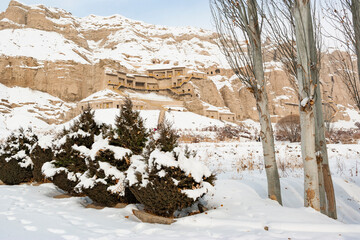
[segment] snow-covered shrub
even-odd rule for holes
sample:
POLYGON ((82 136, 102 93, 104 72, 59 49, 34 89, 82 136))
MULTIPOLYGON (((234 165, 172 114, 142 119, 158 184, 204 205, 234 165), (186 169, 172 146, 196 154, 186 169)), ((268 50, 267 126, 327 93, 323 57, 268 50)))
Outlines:
POLYGON ((178 146, 178 142, 179 136, 176 132, 172 127, 172 123, 171 123, 165 119, 163 119, 165 120, 161 123, 156 131, 149 134, 149 139, 143 152, 143 157, 148 158, 151 153, 152 152, 157 148, 164 152, 171 151, 176 147, 178 146))
POLYGON ((37 142, 37 136, 33 133, 31 129, 23 130, 25 129, 21 129, 13 133, 6 139, 5 144, 1 146, 0 151, 0 179, 6 184, 13 185, 25 182, 31 181, 33 176, 32 169, 33 171, 34 163, 30 157, 30 153, 34 144, 37 142))
POLYGON ((68 130, 64 130, 54 147, 54 161, 44 163, 42 170, 46 177, 52 180, 55 185, 61 189, 73 195, 87 195, 95 202, 102 205, 111 207, 120 202, 125 203, 131 203, 137 201, 128 188, 125 173, 130 164, 131 150, 109 144, 109 131, 106 125, 96 123, 94 119, 94 115, 91 109, 86 109, 82 114, 77 122, 68 130))
POLYGON ((52 144, 53 140, 53 136, 49 135, 45 135, 47 136, 39 137, 38 141, 33 147, 30 155, 32 160, 34 164, 33 171, 33 177, 34 181, 39 182, 44 182, 45 178, 45 177, 42 172, 42 166, 47 162, 49 162, 53 160, 53 156, 54 156, 52 144))
POLYGON ((94 117, 94 113, 89 106, 79 117, 68 130, 64 130, 59 139, 56 140, 53 149, 54 152, 53 161, 45 163, 42 168, 42 171, 46 178, 50 179, 57 187, 71 194, 76 195, 75 187, 78 183, 80 178, 88 169, 87 164, 89 160, 89 157, 83 154, 80 150, 82 148, 90 148, 94 143, 95 136, 101 133, 102 125, 95 122, 94 117))
POLYGON ((166 119, 159 125, 158 132, 159 136, 156 140, 156 145, 158 145, 161 151, 167 152, 169 151, 173 151, 174 148, 178 146, 178 143, 177 143, 179 136, 173 128, 171 123, 167 120, 166 119))
POLYGON ((172 152, 164 152, 157 148, 150 154, 148 160, 137 156, 132 158, 132 164, 127 172, 130 189, 136 197, 138 201, 144 205, 146 211, 158 215, 168 217, 173 217, 175 211, 184 209, 191 206, 207 193, 214 183, 215 177, 205 165, 199 161, 197 157, 190 154, 186 154, 185 151, 179 148, 175 148, 172 152))
POLYGON ((88 170, 80 177, 79 182, 75 187, 75 191, 79 193, 84 193, 97 203, 105 206, 112 207, 119 203, 135 203, 136 199, 127 186, 127 182, 125 172, 130 166, 130 158, 133 153, 129 150, 121 147, 109 145, 109 140, 101 135, 95 137, 95 142, 90 149, 85 147, 79 148, 83 155, 87 156, 88 160, 87 164, 88 170))
POLYGON ((141 154, 146 143, 149 134, 144 126, 143 120, 140 116, 138 111, 133 110, 133 104, 130 98, 125 98, 125 101, 120 110, 120 114, 116 117, 115 122, 116 128, 114 129, 115 133, 113 139, 111 140, 111 144, 129 149, 135 154, 141 154))

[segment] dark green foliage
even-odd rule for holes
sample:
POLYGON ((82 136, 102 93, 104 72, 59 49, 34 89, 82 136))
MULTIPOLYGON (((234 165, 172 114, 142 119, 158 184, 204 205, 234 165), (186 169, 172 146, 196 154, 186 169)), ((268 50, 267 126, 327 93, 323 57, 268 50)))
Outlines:
POLYGON ((169 152, 173 151, 174 148, 178 146, 178 141, 179 137, 176 132, 173 128, 172 124, 169 121, 165 120, 159 125, 158 131, 160 136, 159 137, 156 141, 156 145, 159 146, 160 150, 165 152, 169 152))
POLYGON ((25 182, 30 182, 32 178, 32 171, 31 167, 23 168, 18 165, 18 161, 14 159, 13 159, 8 162, 4 162, 1 158, 0 169, 0 178, 5 184, 10 185, 16 185, 25 182))
MULTIPOLYGON (((161 170, 154 166, 149 174, 148 179, 150 183, 145 186, 147 187, 142 187, 138 184, 131 186, 130 189, 138 200, 145 206, 145 210, 156 215, 167 217, 173 217, 175 211, 191 207, 196 201, 192 198, 187 197, 187 195, 181 192, 181 190, 196 189, 199 185, 191 176, 187 176, 180 168, 170 167, 161 167, 161 170), (165 177, 160 177, 158 174, 163 169, 166 173, 165 177), (175 184, 173 179, 179 182, 175 184)), ((216 176, 212 175, 208 178, 203 180, 213 185, 216 176)))
POLYGON ((1 146, 0 153, 0 179, 6 184, 12 185, 17 184, 24 182, 28 182, 32 180, 32 165, 24 166, 19 165, 28 159, 29 157, 32 146, 37 142, 37 135, 33 134, 31 129, 25 130, 21 128, 18 132, 11 134, 6 140, 5 145, 1 146), (20 156, 15 155, 21 152, 25 153, 20 156))
POLYGON ((123 147, 131 150, 135 154, 141 154, 146 142, 149 135, 146 129, 145 130, 143 119, 139 116, 139 112, 132 109, 133 105, 131 99, 127 97, 124 103, 121 107, 120 111, 120 115, 116 117, 115 122, 116 128, 115 130, 116 136, 112 139, 111 144, 117 146, 123 147))
MULTIPOLYGON (((172 167, 159 165, 155 161, 154 157, 160 157, 167 152, 171 152, 176 162, 179 158, 178 152, 174 150, 177 145, 177 141, 178 137, 170 124, 164 120, 164 124, 160 125, 158 131, 159 136, 150 136, 150 140, 143 155, 145 161, 148 165, 146 169, 147 174, 144 178, 138 171, 136 175, 138 182, 131 186, 130 189, 136 197, 144 206, 146 211, 158 215, 166 217, 173 217, 175 211, 191 207, 198 199, 189 198, 186 194, 182 193, 182 190, 187 190, 196 189, 200 187, 199 183, 195 181, 191 175, 187 175, 183 170, 178 167, 172 167), (150 181, 144 188, 142 179, 150 181), (152 153, 154 152, 158 152, 154 155, 152 153)), ((189 158, 197 153, 187 150, 183 153, 183 157, 189 158)), ((210 177, 201 180, 214 184, 215 176, 211 175, 210 177)))
POLYGON ((116 184, 119 179, 115 179, 110 176, 107 177, 102 169, 100 169, 99 162, 106 162, 115 167, 120 171, 124 172, 129 168, 130 164, 130 156, 128 155, 121 159, 116 159, 113 151, 108 149, 99 151, 94 161, 89 161, 88 168, 90 177, 96 175, 98 179, 104 179, 105 183, 99 182, 95 183, 95 186, 91 188, 82 188, 81 191, 83 192, 95 202, 98 204, 108 207, 114 207, 118 203, 136 203, 138 202, 135 197, 131 192, 128 187, 125 187, 125 195, 121 196, 117 193, 112 193, 108 191, 108 187, 116 184))
POLYGON ((108 149, 100 151, 99 151, 95 159, 96 162, 100 161, 102 162, 106 162, 115 167, 120 171, 124 172, 125 171, 129 168, 130 164, 130 157, 132 156, 127 155, 122 159, 116 159, 114 155, 114 152, 108 149))
MULTIPOLYGON (((94 119, 94 113, 89 106, 83 112, 70 128, 69 130, 64 129, 61 135, 59 141, 64 141, 62 144, 54 149, 53 163, 55 167, 59 168, 62 167, 66 168, 69 172, 78 173, 85 173, 88 169, 87 162, 91 162, 84 156, 78 151, 73 148, 73 146, 84 146, 90 149, 94 142, 95 135, 99 135, 103 131, 105 131, 106 126, 97 124, 94 119)), ((55 185, 61 189, 70 193, 71 194, 75 194, 74 186, 75 187, 79 181, 72 181, 67 178, 67 174, 63 171, 53 176, 52 180, 55 185)))
POLYGON ((88 106, 79 117, 79 118, 71 127, 69 132, 76 132, 79 130, 81 130, 92 135, 99 135, 103 126, 96 123, 94 117, 94 111, 90 108, 92 107, 88 106))
POLYGON ((74 145, 80 146, 84 146, 90 149, 93 144, 95 135, 99 135, 107 126, 96 124, 94 117, 94 113, 90 107, 87 107, 79 117, 79 119, 71 126, 69 130, 64 129, 61 137, 66 138, 64 143, 59 148, 55 150, 54 161, 55 159, 54 165, 57 167, 63 167, 67 168, 70 172, 78 172, 83 173, 87 170, 86 161, 85 157, 81 155, 78 151, 73 149, 74 145))
POLYGON ((59 168, 59 167, 63 167, 67 169, 71 172, 77 172, 84 173, 87 169, 86 163, 86 159, 87 158, 82 155, 78 151, 73 149, 72 146, 73 146, 72 141, 67 138, 67 139, 66 143, 62 146, 61 145, 61 150, 55 153, 54 158, 54 165, 59 168))
POLYGON ((42 171, 42 167, 45 162, 49 162, 52 161, 54 154, 53 155, 53 150, 50 148, 44 149, 37 144, 36 144, 31 153, 31 158, 34 164, 33 171, 32 169, 33 177, 34 181, 39 182, 44 182, 45 177, 43 176, 42 171))
POLYGON ((68 179, 68 174, 64 171, 60 171, 60 172, 53 176, 52 180, 53 184, 62 190, 74 196, 78 196, 79 195, 74 189, 77 184, 77 181, 72 181, 68 179))
POLYGON ((144 158, 147 159, 151 153, 152 152, 157 148, 165 152, 169 152, 174 150, 174 148, 178 146, 178 142, 179 136, 173 128, 172 124, 168 121, 165 119, 159 126, 159 127, 155 132, 151 132, 150 137, 149 135, 149 140, 146 145, 145 149, 143 153, 144 158))
POLYGON ((113 207, 117 204, 120 203, 137 203, 137 201, 135 197, 127 187, 125 190, 125 196, 119 196, 119 194, 110 192, 106 189, 109 187, 109 184, 104 184, 100 182, 98 182, 93 188, 89 188, 81 190, 88 196, 88 197, 98 204, 108 207, 113 207))
POLYGON ((194 150, 190 150, 188 146, 189 145, 186 145, 184 150, 184 154, 186 158, 190 158, 191 156, 195 157, 197 154, 198 153, 194 150))

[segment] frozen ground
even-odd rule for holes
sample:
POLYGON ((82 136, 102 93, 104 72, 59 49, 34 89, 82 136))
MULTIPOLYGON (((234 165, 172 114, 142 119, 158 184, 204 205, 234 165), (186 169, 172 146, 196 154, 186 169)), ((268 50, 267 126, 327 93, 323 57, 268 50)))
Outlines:
POLYGON ((23 185, 19 186, 0 186, 0 239, 134 239, 277 239, 359 239, 360 229, 360 179, 357 170, 357 166, 360 162, 360 145, 329 145, 330 159, 337 200, 338 220, 333 220, 309 208, 303 208, 303 177, 301 168, 301 162, 298 156, 300 149, 298 144, 291 144, 279 143, 277 149, 280 162, 287 162, 280 170, 284 207, 280 206, 275 202, 267 199, 265 174, 261 161, 261 144, 254 142, 233 142, 231 143, 202 143, 189 145, 191 149, 196 149, 204 161, 218 176, 215 190, 205 199, 210 210, 205 213, 178 219, 176 223, 169 226, 141 223, 131 212, 137 205, 129 205, 123 209, 106 208, 101 210, 88 209, 83 206, 90 199, 84 198, 56 199, 52 197, 61 193, 51 183, 38 186, 23 185))

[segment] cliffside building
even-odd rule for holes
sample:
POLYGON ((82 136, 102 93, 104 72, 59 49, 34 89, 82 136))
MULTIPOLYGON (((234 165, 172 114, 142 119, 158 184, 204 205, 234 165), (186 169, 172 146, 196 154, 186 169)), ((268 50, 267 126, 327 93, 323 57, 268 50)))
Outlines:
POLYGON ((188 69, 184 67, 178 67, 174 66, 168 67, 161 66, 149 68, 145 74, 128 74, 124 72, 120 71, 115 72, 105 72, 105 80, 110 87, 114 89, 128 88, 129 89, 148 91, 160 91, 164 90, 172 92, 174 94, 179 95, 188 94, 193 95, 193 90, 189 88, 187 89, 182 88, 185 84, 192 80, 202 79, 206 79, 208 77, 205 73, 193 71, 188 69))
MULTIPOLYGON (((131 90, 149 92, 160 92, 179 97, 180 96, 199 97, 195 92, 195 88, 191 81, 194 81, 207 79, 208 74, 202 72, 190 70, 184 67, 174 66, 167 66, 161 65, 148 68, 145 74, 130 74, 123 71, 114 71, 110 69, 105 70, 104 79, 109 89, 116 90, 131 90)), ((89 105, 94 109, 115 108, 119 108, 123 101, 120 95, 114 97, 114 92, 110 93, 106 91, 105 98, 104 96, 97 98, 96 94, 81 101, 78 107, 78 111, 80 111, 89 105)), ((235 114, 222 108, 203 106, 202 115, 215 119, 227 121, 235 122, 236 118, 235 114)), ((136 110, 149 109, 157 109, 150 104, 143 101, 135 101, 134 107, 136 110)), ((178 109, 178 106, 161 106, 161 104, 153 104, 158 105, 158 109, 178 109)))

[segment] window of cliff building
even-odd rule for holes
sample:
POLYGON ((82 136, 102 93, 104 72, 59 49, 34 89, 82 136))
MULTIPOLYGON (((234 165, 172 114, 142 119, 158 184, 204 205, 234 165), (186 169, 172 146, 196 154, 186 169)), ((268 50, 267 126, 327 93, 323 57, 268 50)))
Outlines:
POLYGON ((220 69, 216 69, 215 72, 215 73, 220 74, 220 69))

